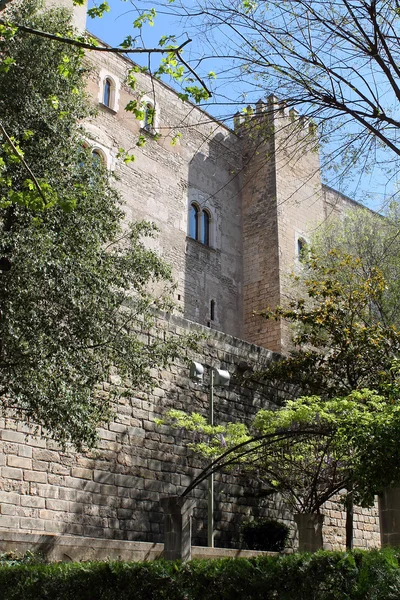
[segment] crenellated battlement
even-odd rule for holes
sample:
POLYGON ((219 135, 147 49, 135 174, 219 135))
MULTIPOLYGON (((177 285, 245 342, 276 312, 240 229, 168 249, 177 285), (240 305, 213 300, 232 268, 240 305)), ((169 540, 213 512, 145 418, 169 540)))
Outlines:
POLYGON ((269 125, 273 125, 277 128, 281 129, 291 124, 295 125, 298 131, 315 137, 317 133, 317 125, 308 117, 299 113, 294 107, 290 107, 287 101, 279 100, 275 95, 271 94, 265 101, 260 99, 256 102, 254 107, 249 105, 241 112, 237 112, 234 116, 234 129, 237 134, 241 136, 245 134, 245 127, 250 128, 254 132, 255 126, 259 127, 264 123, 269 125))

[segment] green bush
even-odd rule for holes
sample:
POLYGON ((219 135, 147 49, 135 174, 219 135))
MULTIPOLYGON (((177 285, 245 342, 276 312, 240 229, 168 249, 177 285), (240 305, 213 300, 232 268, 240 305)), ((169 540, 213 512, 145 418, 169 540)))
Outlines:
POLYGON ((242 526, 241 532, 242 538, 247 548, 253 550, 281 552, 285 547, 290 533, 290 528, 283 523, 275 520, 265 520, 257 520, 246 523, 242 526))
POLYGON ((194 560, 188 563, 158 561, 139 563, 112 562, 40 564, 27 564, 0 566, 0 600, 102 600, 316 600, 398 600, 400 596, 400 572, 399 563, 400 549, 368 552, 356 551, 351 553, 331 552, 320 552, 313 554, 295 554, 283 556, 269 556, 247 559, 194 560))

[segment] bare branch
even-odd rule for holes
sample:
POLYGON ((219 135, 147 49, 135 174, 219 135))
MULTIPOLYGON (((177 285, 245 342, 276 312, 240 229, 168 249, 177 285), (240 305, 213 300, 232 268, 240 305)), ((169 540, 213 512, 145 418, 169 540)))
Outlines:
POLYGON ((29 34, 74 46, 98 52, 102 52, 118 54, 152 54, 156 53, 160 54, 173 53, 179 55, 183 48, 193 40, 188 39, 176 48, 124 48, 104 46, 99 46, 72 38, 65 37, 24 26, 9 22, 3 19, 0 19, 0 25, 10 26, 29 34))

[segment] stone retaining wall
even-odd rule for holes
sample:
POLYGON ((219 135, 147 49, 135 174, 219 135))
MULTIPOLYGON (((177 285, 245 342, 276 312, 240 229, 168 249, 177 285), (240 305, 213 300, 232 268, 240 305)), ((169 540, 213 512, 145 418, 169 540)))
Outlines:
MULTIPOLYGON (((57 534, 158 543, 163 542, 163 514, 160 504, 160 497, 181 493, 204 466, 186 449, 184 435, 165 426, 157 426, 154 420, 171 407, 190 411, 197 410, 206 414, 208 405, 207 387, 196 386, 188 377, 188 360, 174 362, 168 370, 154 370, 156 385, 151 395, 140 392, 121 400, 116 408, 116 419, 101 430, 98 448, 86 454, 60 450, 54 442, 34 433, 26 424, 3 418, 0 423, 0 532, 11 531, 57 534)), ((262 386, 244 380, 243 375, 252 366, 259 367, 276 357, 271 352, 218 332, 212 331, 174 316, 169 319, 168 325, 171 333, 178 336, 190 329, 209 334, 201 343, 201 353, 186 358, 229 370, 231 377, 230 388, 215 391, 215 423, 233 420, 250 420, 257 410, 273 398, 273 392, 262 386)), ((242 479, 232 475, 216 474, 216 546, 239 547, 239 524, 250 517, 272 516, 291 521, 291 515, 283 508, 256 498, 242 479)), ((356 514, 355 546, 363 548, 380 545, 376 511, 368 512, 363 509, 356 514)), ((344 516, 334 504, 327 502, 325 536, 327 548, 342 548, 345 540, 344 516)), ((196 502, 193 524, 193 544, 205 546, 207 530, 206 487, 203 483, 192 492, 196 502)), ((108 384, 104 383, 100 393, 107 396, 108 384)))
MULTIPOLYGON (((156 560, 162 558, 164 553, 164 545, 159 543, 124 541, 119 541, 97 538, 79 538, 75 536, 48 534, 37 534, 0 531, 0 553, 13 551, 21 555, 28 551, 39 553, 50 561, 80 561, 109 560, 142 561, 156 560)), ((192 546, 192 558, 200 559, 213 558, 246 558, 276 553, 234 549, 212 548, 192 546)))

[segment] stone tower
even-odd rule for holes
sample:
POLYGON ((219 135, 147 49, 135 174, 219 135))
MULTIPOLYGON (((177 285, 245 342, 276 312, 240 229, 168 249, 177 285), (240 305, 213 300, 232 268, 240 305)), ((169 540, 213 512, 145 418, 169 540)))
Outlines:
POLYGON ((285 325, 279 321, 268 321, 254 314, 268 308, 274 308, 283 302, 287 288, 288 272, 300 267, 299 249, 307 243, 311 233, 325 217, 320 176, 320 169, 317 139, 314 125, 302 117, 293 109, 289 110, 272 95, 266 104, 260 101, 253 112, 249 109, 244 119, 236 118, 236 130, 243 140, 244 164, 242 190, 243 222, 243 272, 244 338, 248 341, 278 352, 283 352, 288 349, 289 337, 285 325))

